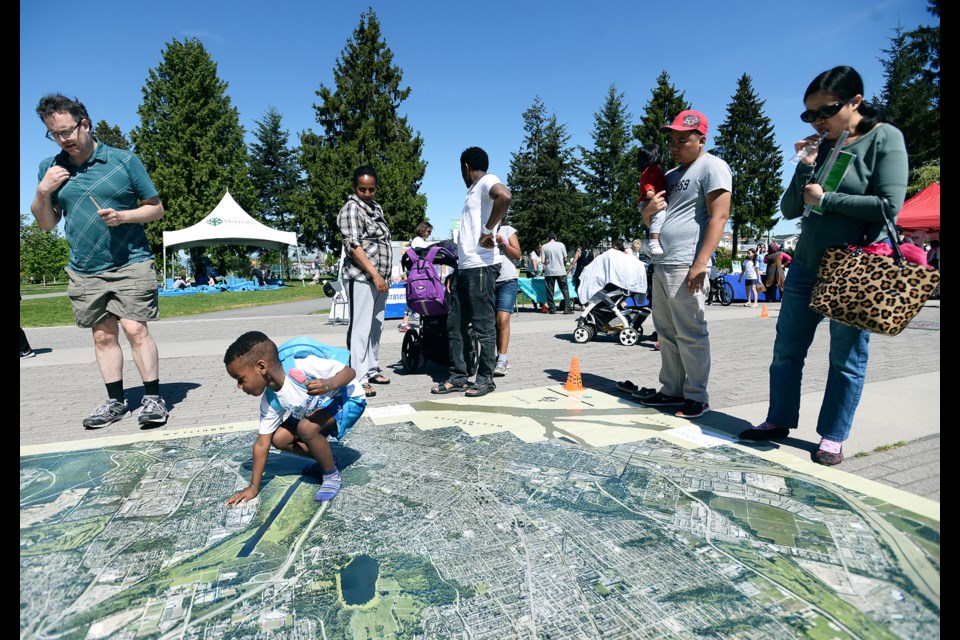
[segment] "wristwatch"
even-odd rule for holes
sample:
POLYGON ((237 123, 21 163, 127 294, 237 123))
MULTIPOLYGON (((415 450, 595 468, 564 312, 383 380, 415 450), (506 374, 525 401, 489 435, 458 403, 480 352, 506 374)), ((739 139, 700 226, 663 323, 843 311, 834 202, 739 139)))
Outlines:
POLYGON ((481 230, 483 235, 493 235, 493 230, 489 229, 485 226, 482 226, 482 230, 481 230))

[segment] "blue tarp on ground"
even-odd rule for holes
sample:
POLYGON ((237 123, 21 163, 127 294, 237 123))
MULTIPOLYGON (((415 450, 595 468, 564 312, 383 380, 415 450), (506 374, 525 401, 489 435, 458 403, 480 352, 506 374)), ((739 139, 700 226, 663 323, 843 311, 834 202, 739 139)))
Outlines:
POLYGON ((279 284, 269 284, 262 286, 257 286, 253 281, 230 277, 227 282, 215 285, 196 285, 178 289, 172 288, 173 279, 167 279, 167 288, 159 288, 159 295, 164 297, 189 295, 198 294, 211 294, 227 292, 270 290, 278 289, 284 286, 282 281, 273 281, 279 284))
MULTIPOLYGON (((546 303, 547 297, 545 279, 542 275, 535 278, 518 278, 518 284, 521 292, 538 305, 546 303)), ((572 283, 572 279, 568 276, 567 283, 571 301, 576 300, 577 294, 572 283)), ((558 286, 554 291, 554 301, 563 301, 562 292, 558 286)))

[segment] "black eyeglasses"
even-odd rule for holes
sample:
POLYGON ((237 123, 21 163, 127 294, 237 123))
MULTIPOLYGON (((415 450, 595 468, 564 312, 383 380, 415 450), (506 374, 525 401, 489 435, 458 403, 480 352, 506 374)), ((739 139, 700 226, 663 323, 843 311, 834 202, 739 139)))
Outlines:
POLYGON ((804 123, 812 123, 818 119, 829 119, 838 113, 843 106, 847 104, 850 100, 844 100, 830 105, 826 105, 816 110, 808 110, 801 113, 800 118, 804 123))
POLYGON ((74 135, 77 130, 81 125, 83 120, 81 119, 74 127, 58 132, 47 131, 45 135, 47 139, 52 141, 68 139, 74 135))

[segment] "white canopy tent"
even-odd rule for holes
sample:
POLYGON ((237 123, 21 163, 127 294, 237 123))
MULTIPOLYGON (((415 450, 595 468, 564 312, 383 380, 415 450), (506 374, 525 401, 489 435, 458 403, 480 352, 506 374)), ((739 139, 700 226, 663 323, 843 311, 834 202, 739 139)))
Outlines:
POLYGON ((164 275, 166 279, 166 269, 167 249, 186 249, 199 246, 224 245, 245 245, 280 250, 288 246, 296 246, 300 262, 298 241, 295 233, 273 229, 261 223, 253 218, 237 204, 227 190, 219 204, 203 219, 190 227, 180 230, 163 232, 164 258, 164 275))

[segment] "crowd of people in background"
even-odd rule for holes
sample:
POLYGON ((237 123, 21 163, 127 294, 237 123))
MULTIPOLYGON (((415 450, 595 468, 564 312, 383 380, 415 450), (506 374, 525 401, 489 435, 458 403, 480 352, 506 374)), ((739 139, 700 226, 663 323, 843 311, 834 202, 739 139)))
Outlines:
MULTIPOLYGON (((807 305, 822 253, 830 244, 851 244, 885 239, 878 201, 886 197, 895 213, 905 200, 906 156, 902 134, 865 101, 861 77, 851 67, 837 67, 817 76, 805 91, 803 119, 824 142, 801 160, 780 205, 786 219, 801 218, 803 230, 793 256, 776 242, 749 245, 740 264, 747 306, 757 308, 761 291, 769 301, 783 299, 770 368, 770 406, 766 421, 740 434, 743 440, 758 441, 785 438, 798 425, 801 371, 820 319, 807 305), (856 155, 840 191, 826 192, 811 178, 841 134, 856 155), (830 215, 802 215, 812 205, 830 215)), ((121 329, 129 340, 144 386, 139 421, 144 427, 165 424, 168 413, 159 389, 159 355, 147 324, 158 317, 157 296, 130 296, 126 282, 157 277, 143 225, 164 216, 160 197, 135 154, 99 143, 91 134, 91 121, 82 103, 53 94, 42 99, 36 111, 60 152, 41 163, 36 197, 31 209, 42 229, 51 229, 65 219, 64 233, 70 245, 69 292, 78 326, 90 329, 107 397, 82 423, 89 428, 103 427, 128 415, 122 380, 123 357, 118 340, 121 329), (127 179, 122 188, 108 189, 98 176, 121 167, 127 179)), ((663 127, 675 167, 664 170, 664 149, 646 144, 638 152, 638 217, 649 231, 646 241, 610 238, 612 248, 651 265, 646 304, 650 305, 661 357, 657 387, 620 382, 643 406, 668 410, 683 418, 697 418, 709 411, 710 338, 704 311, 711 268, 729 217, 734 178, 727 162, 707 152, 708 118, 701 111, 685 110, 663 127)), ((489 169, 490 161, 483 148, 468 147, 458 161, 466 193, 455 241, 448 247, 457 267, 444 280, 450 371, 431 393, 482 397, 496 389, 495 378, 505 376, 509 367, 510 324, 517 307, 521 269, 528 278, 544 278, 546 297, 541 311, 556 314, 556 287, 560 289, 563 314, 573 314, 579 301, 570 294, 569 279, 577 291, 582 273, 594 258, 595 248, 579 241, 572 253, 551 229, 541 237, 523 238, 505 220, 512 201, 511 191, 489 169), (479 341, 474 378, 469 366, 474 335, 479 341)), ((377 200, 378 176, 375 167, 363 164, 352 173, 350 193, 336 218, 344 249, 338 270, 349 306, 349 328, 345 337, 351 365, 338 386, 357 384, 355 396, 369 399, 390 380, 380 367, 380 344, 394 263, 392 237, 383 208, 377 200)), ((817 430, 822 438, 814 459, 825 466, 839 463, 864 381, 869 334, 831 321, 830 371, 817 430)), ((193 279, 184 271, 173 280, 173 288, 222 282, 228 267, 205 258, 198 263, 193 279)), ((429 245, 434 226, 424 219, 415 230, 409 247, 421 251, 429 245)), ((940 268, 939 239, 925 247, 926 262, 940 268)), ((249 274, 261 287, 272 277, 253 261, 249 274)), ((314 284, 328 271, 317 256, 311 267, 314 284)), ((21 359, 35 355, 21 328, 21 359)), ((399 330, 410 330, 412 317, 408 308, 399 330)), ((798 150, 810 144, 806 139, 796 142, 798 150)), ((333 472, 324 456, 324 474, 333 472)))

